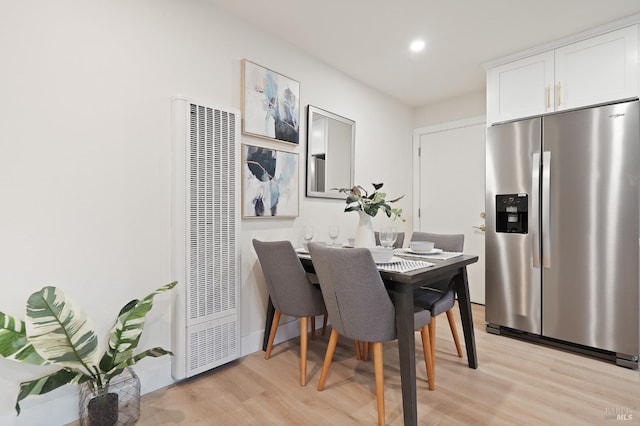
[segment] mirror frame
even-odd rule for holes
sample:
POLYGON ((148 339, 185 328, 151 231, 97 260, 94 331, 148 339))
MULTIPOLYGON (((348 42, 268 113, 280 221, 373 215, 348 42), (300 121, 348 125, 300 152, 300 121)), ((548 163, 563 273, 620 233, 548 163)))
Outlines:
POLYGON ((331 191, 329 187, 324 191, 313 191, 311 177, 313 173, 314 160, 311 149, 312 137, 312 125, 314 116, 319 115, 334 120, 338 121, 351 126, 350 154, 351 158, 350 162, 349 181, 345 186, 351 188, 354 184, 355 148, 355 121, 308 104, 307 117, 307 156, 306 179, 306 197, 340 199, 346 199, 346 194, 335 191, 331 191))

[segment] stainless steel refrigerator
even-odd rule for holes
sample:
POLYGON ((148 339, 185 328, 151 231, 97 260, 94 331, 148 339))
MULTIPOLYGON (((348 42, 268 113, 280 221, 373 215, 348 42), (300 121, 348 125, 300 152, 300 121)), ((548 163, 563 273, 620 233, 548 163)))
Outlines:
POLYGON ((486 309, 487 332, 512 333, 566 346, 616 360, 619 365, 637 369, 639 347, 640 171, 640 121, 638 100, 561 113, 493 126, 487 129, 486 170, 486 309))

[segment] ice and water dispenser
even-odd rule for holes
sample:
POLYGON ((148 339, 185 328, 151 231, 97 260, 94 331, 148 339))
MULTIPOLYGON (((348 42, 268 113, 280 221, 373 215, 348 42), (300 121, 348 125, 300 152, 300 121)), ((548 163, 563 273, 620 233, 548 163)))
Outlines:
POLYGON ((528 194, 519 193, 521 194, 502 194, 496 195, 496 232, 509 233, 513 233, 528 234, 528 194))

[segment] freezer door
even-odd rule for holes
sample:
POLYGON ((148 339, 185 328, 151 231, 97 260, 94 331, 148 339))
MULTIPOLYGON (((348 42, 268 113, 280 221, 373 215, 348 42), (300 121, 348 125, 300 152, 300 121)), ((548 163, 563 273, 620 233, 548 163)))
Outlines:
POLYGON ((638 328, 639 188, 640 132, 638 101, 570 112, 545 117, 543 121, 543 157, 549 162, 548 175, 543 180, 543 227, 543 309, 542 324, 544 336, 629 355, 638 355, 638 328))
MULTIPOLYGON (((486 164, 486 234, 485 238, 486 258, 486 322, 495 325, 504 326, 537 334, 541 334, 541 283, 539 237, 539 204, 538 200, 539 186, 541 134, 541 118, 528 120, 491 127, 487 129, 486 164), (520 227, 510 228, 508 232, 498 232, 504 223, 496 227, 497 220, 496 203, 497 196, 505 194, 527 195, 528 222, 526 233, 520 233, 520 227)), ((503 196, 498 200, 506 200, 503 196)), ((519 219, 513 216, 514 221, 519 219)))

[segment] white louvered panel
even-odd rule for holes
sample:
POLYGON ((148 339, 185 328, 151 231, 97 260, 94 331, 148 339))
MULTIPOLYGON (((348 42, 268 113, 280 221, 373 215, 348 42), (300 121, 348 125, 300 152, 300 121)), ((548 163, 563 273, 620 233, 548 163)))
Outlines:
POLYGON ((237 266, 235 259, 236 246, 235 199, 235 173, 236 161, 233 144, 236 139, 235 128, 236 115, 191 104, 190 175, 191 220, 190 233, 190 305, 190 319, 195 319, 205 316, 225 312, 236 307, 236 294, 235 287, 237 266))
POLYGON ((232 361, 236 359, 238 350, 237 345, 238 340, 235 331, 237 327, 236 317, 232 316, 200 324, 189 328, 189 338, 188 368, 189 376, 201 373, 210 369, 212 365, 217 366, 232 361))
POLYGON ((204 107, 191 104, 190 109, 191 126, 190 137, 190 180, 189 184, 190 206, 191 212, 189 234, 190 244, 189 263, 191 279, 189 285, 190 296, 189 317, 192 321, 208 314, 206 307, 208 288, 212 281, 208 277, 210 270, 208 264, 211 260, 211 255, 207 251, 210 247, 211 233, 207 226, 207 218, 211 200, 207 198, 206 188, 209 180, 208 176, 212 171, 206 167, 208 146, 212 143, 207 144, 206 117, 204 107))
POLYGON ((183 203, 184 207, 173 205, 173 269, 177 279, 183 282, 183 308, 176 307, 175 343, 185 348, 183 355, 175 346, 173 375, 177 378, 189 377, 235 359, 239 356, 239 323, 238 300, 239 268, 237 237, 239 217, 238 168, 239 142, 239 112, 226 111, 179 99, 174 104, 176 121, 174 131, 174 203, 183 203), (180 240, 184 246, 180 250, 180 240))
POLYGON ((235 127, 236 116, 216 111, 214 122, 216 139, 214 145, 215 149, 214 177, 217 184, 214 193, 214 223, 216 239, 215 246, 215 258, 220 262, 216 270, 215 282, 216 287, 214 303, 216 313, 236 308, 236 300, 235 287, 228 284, 236 280, 235 272, 237 268, 233 251, 236 246, 236 223, 232 218, 236 217, 235 205, 234 201, 239 194, 235 193, 236 184, 234 171, 236 167, 236 161, 232 141, 236 140, 235 127), (223 175, 230 178, 224 180, 223 175))

